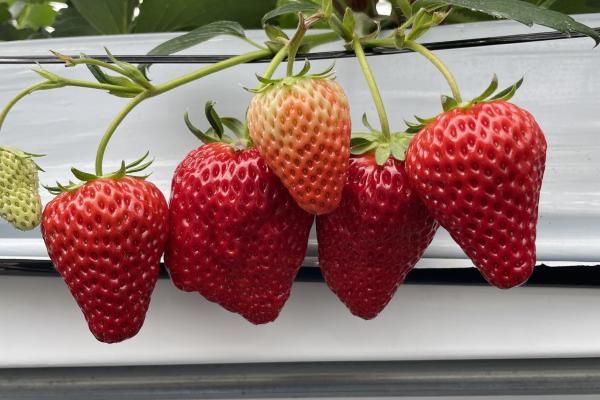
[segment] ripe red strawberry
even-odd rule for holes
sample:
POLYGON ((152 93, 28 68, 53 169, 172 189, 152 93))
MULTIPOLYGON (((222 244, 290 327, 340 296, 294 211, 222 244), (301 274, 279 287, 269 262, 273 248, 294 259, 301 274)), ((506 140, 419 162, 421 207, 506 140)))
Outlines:
POLYGON ((389 157, 383 166, 377 165, 374 157, 369 154, 350 159, 347 179, 340 205, 333 213, 317 217, 317 234, 319 246, 319 262, 327 284, 355 315, 365 319, 371 319, 377 316, 391 299, 396 290, 420 258, 433 238, 438 226, 416 194, 409 186, 403 162, 389 157))
MULTIPOLYGON (((165 262, 174 284, 184 291, 197 291, 207 299, 241 315, 254 324, 266 323, 276 319, 289 296, 294 279, 303 261, 313 217, 298 206, 276 176, 267 166, 256 149, 238 150, 244 143, 210 143, 191 151, 178 166, 173 177, 170 205, 171 230, 165 257, 165 262)), ((212 138, 202 133, 203 140, 212 138)), ((219 140, 226 140, 220 134, 219 140)))
POLYGON ((119 179, 104 178, 90 181, 72 191, 59 194, 44 209, 42 219, 42 235, 52 262, 65 281, 87 320, 90 330, 99 341, 110 343, 122 341, 135 335, 143 324, 153 290, 158 278, 160 259, 166 243, 168 227, 168 208, 164 196, 152 183, 136 178, 126 176, 119 179))
POLYGON ((306 211, 318 215, 333 211, 339 203, 345 178, 349 149, 351 123, 347 99, 340 85, 327 77, 302 76, 290 77, 269 84, 252 99, 247 115, 250 134, 254 143, 269 166, 281 180, 297 203, 306 211))
POLYGON ((406 165, 409 178, 425 204, 433 215, 461 247, 488 281, 499 288, 508 288, 525 283, 533 271, 536 259, 535 244, 539 196, 544 171, 547 145, 543 133, 531 114, 520 108, 503 100, 496 100, 455 108, 440 115, 417 134, 408 149, 406 165))

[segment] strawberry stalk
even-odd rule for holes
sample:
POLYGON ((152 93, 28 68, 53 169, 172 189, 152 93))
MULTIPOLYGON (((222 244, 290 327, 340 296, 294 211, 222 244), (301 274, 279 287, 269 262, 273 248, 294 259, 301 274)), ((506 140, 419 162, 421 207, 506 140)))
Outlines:
POLYGON ((424 46, 414 41, 408 40, 404 42, 404 47, 408 48, 422 55, 434 65, 440 72, 443 76, 447 82, 451 90, 453 97, 458 103, 462 103, 462 99, 458 85, 453 75, 446 65, 442 61, 439 57, 438 57, 431 51, 424 46))
POLYGON ((389 124, 384 104, 372 71, 369 65, 360 41, 358 37, 354 37, 352 41, 352 46, 372 96, 378 115, 381 127, 381 132, 384 140, 389 142, 391 136, 389 124))

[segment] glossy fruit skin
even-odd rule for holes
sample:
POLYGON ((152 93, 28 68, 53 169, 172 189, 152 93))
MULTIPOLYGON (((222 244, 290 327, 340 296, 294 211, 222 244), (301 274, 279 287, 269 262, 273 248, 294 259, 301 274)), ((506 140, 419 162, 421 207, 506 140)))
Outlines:
POLYGON ((523 284, 532 274, 536 260, 535 240, 539 198, 545 165, 547 145, 542 131, 531 114, 513 104, 501 100, 476 104, 466 109, 454 109, 439 116, 415 136, 408 149, 406 163, 408 175, 413 185, 430 211, 470 258, 489 283, 500 288, 508 288, 523 284))
POLYGON ((117 180, 109 179, 99 179, 89 182, 72 192, 61 193, 45 206, 42 219, 42 235, 52 262, 66 283, 82 311, 92 333, 99 341, 109 343, 120 342, 137 334, 143 324, 153 290, 158 279, 160 259, 166 244, 168 228, 168 208, 165 198, 158 188, 151 183, 137 178, 125 177, 117 180))
POLYGON ((308 77, 299 79, 292 85, 276 84, 263 92, 256 94, 252 100, 247 115, 249 130, 254 143, 269 166, 281 180, 300 207, 310 213, 318 215, 333 211, 339 203, 345 180, 349 150, 351 123, 348 102, 341 86, 336 82, 329 79, 316 79, 308 77))
POLYGON ((224 143, 212 143, 200 147, 189 153, 176 169, 172 182, 170 206, 171 231, 165 258, 165 262, 174 284, 183 291, 197 291, 208 300, 219 304, 226 309, 239 314, 254 324, 263 324, 276 319, 289 296, 294 279, 304 259, 310 230, 314 217, 298 207, 282 184, 268 167, 256 149, 237 151, 224 143))
POLYGON ((38 167, 32 159, 30 155, 19 150, 5 146, 0 146, 0 218, 4 219, 16 228, 20 230, 30 230, 38 226, 40 222, 42 209, 40 196, 38 190, 38 167))
POLYGON ((378 166, 371 155, 350 158, 347 179, 339 207, 332 213, 317 217, 317 234, 319 246, 319 263, 327 284, 353 314, 364 319, 371 319, 377 316, 390 301, 396 290, 420 258, 433 238, 438 226, 409 184, 403 162, 389 158, 383 166, 378 166))

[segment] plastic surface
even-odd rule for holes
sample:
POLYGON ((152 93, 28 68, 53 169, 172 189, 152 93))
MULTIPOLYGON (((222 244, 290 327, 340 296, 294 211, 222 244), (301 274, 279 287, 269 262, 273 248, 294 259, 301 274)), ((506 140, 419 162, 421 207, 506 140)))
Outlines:
MULTIPOLYGON (((145 326, 136 338, 116 346, 98 344, 87 330, 84 319, 61 280, 54 277, 0 277, 0 282, 0 366, 167 364, 188 363, 330 360, 382 360, 600 356, 600 343, 597 338, 600 297, 596 289, 524 287, 502 292, 491 287, 406 285, 400 288, 390 306, 374 321, 366 322, 351 316, 323 283, 297 283, 278 322, 257 328, 193 294, 178 292, 168 280, 159 280, 145 326)), ((513 101, 531 111, 545 131, 549 145, 547 171, 542 192, 538 247, 539 261, 592 263, 600 261, 600 140, 600 95, 600 52, 588 38, 445 51, 438 53, 455 72, 466 97, 480 92, 495 71, 506 85, 525 75, 525 83, 513 101)), ((254 73, 263 71, 264 64, 238 67, 151 100, 138 107, 123 123, 106 153, 113 169, 123 157, 130 161, 149 149, 156 160, 151 179, 168 195, 172 171, 182 156, 199 144, 183 125, 183 111, 189 109, 194 121, 202 121, 204 101, 214 99, 221 114, 241 117, 251 96, 237 85, 254 86, 254 73)), ((33 94, 12 111, 0 136, 0 142, 49 155, 39 162, 48 171, 40 176, 43 183, 67 179, 70 167, 91 168, 98 139, 109 122, 126 101, 85 89, 67 89, 33 94)), ((448 91, 440 75, 417 54, 370 58, 378 75, 393 127, 402 128, 402 120, 414 114, 427 116, 439 111, 438 95, 448 91)), ((49 47, 66 53, 101 53, 104 44, 117 54, 145 51, 171 35, 149 35, 6 43, 0 44, 0 54, 44 54, 49 47)), ((364 111, 375 117, 366 85, 355 62, 349 59, 337 62, 337 77, 350 96, 356 128, 364 111)), ((6 258, 47 258, 38 232, 22 233, 0 223, 0 256, 6 258)), ((520 32, 529 32, 529 28, 508 21, 444 27, 432 31, 426 41, 520 32)), ((470 263, 446 234, 440 231, 419 267, 465 266, 470 263)), ((24 67, 2 65, 0 72, 0 103, 5 103, 15 92, 39 79, 24 67)), ((192 51, 209 53, 238 52, 247 47, 231 38, 219 38, 192 51)), ((190 65, 155 65, 150 74, 157 83, 196 68, 190 65)), ((85 70, 48 66, 50 70, 78 78, 88 77, 85 70)), ((600 26, 600 15, 580 18, 592 26, 600 26)), ((315 70, 325 68, 329 61, 314 62, 315 70)), ((317 250, 313 240, 310 252, 317 250)))

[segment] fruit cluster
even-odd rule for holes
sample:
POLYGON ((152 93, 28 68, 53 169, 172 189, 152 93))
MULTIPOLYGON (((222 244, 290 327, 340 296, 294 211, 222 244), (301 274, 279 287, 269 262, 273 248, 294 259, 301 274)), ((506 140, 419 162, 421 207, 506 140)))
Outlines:
POLYGON ((47 80, 22 92, 0 116, 0 124, 15 101, 35 90, 67 86, 86 86, 133 99, 107 130, 99 145, 94 174, 71 168, 78 181, 46 188, 57 195, 41 212, 35 155, 4 146, 0 147, 0 216, 19 229, 31 229, 41 221, 41 231, 51 260, 64 279, 97 340, 110 343, 129 339, 141 329, 158 276, 161 256, 175 286, 184 291, 194 292, 257 325, 276 320, 289 296, 296 275, 303 262, 310 230, 316 218, 319 262, 326 283, 355 316, 371 320, 383 310, 430 244, 439 226, 445 228, 490 284, 504 289, 524 284, 532 273, 536 262, 535 242, 539 200, 547 148, 544 134, 530 113, 509 102, 521 82, 497 93, 496 77, 480 96, 464 102, 452 75, 436 56, 414 40, 441 17, 430 9, 406 16, 412 32, 396 31, 392 37, 394 45, 412 49, 432 60, 448 81, 454 97, 442 96, 443 111, 435 117, 408 124, 404 132, 391 132, 379 90, 362 47, 367 42, 355 33, 352 15, 348 11, 340 21, 326 1, 312 17, 299 16, 299 29, 291 39, 279 30, 268 30, 271 47, 211 66, 167 84, 153 86, 138 68, 110 56, 112 64, 85 57, 73 58, 54 53, 69 66, 86 63, 99 83, 71 81, 41 69, 36 71, 47 80), (248 107, 245 122, 218 115, 211 101, 204 108, 210 129, 200 130, 185 116, 187 127, 204 143, 181 160, 174 173, 169 204, 159 190, 140 173, 151 165, 147 154, 109 174, 102 173, 103 156, 108 142, 125 115, 141 101, 226 67, 268 55, 272 58, 248 107), (352 133, 349 101, 330 71, 309 75, 310 64, 294 75, 294 57, 310 24, 326 19, 354 52, 369 85, 381 127, 375 130, 364 117, 368 133, 352 133), (280 80, 271 77, 286 55, 288 59, 287 75, 280 80), (109 76, 100 67, 123 76, 109 76))

